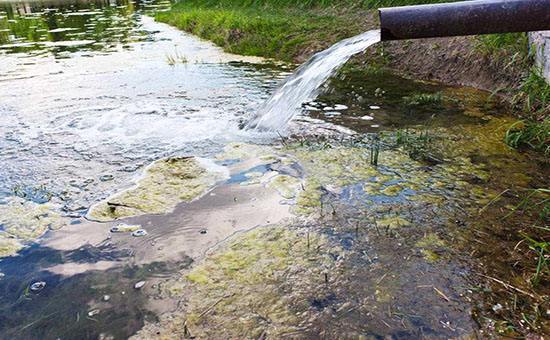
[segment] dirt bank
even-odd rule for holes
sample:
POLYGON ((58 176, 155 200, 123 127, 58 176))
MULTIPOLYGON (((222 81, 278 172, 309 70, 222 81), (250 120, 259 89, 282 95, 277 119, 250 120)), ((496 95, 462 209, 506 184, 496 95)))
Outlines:
POLYGON ((492 92, 510 93, 510 90, 515 89, 520 85, 528 70, 525 66, 511 63, 507 59, 511 60, 513 56, 494 58, 478 49, 479 42, 476 37, 455 37, 451 38, 442 38, 407 41, 383 42, 382 46, 388 67, 411 78, 429 80, 433 80, 451 85, 469 86, 492 92))

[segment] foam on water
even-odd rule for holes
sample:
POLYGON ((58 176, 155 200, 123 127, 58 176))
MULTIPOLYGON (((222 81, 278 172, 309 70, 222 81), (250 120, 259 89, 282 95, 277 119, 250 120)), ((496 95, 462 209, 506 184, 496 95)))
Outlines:
POLYGON ((263 105, 246 126, 249 129, 273 131, 283 129, 290 120, 297 114, 301 112, 302 104, 312 100, 319 94, 320 88, 326 80, 340 68, 352 56, 363 51, 370 46, 380 41, 380 30, 372 30, 341 41, 329 48, 316 54, 296 70, 297 71, 287 78, 283 84, 263 105))

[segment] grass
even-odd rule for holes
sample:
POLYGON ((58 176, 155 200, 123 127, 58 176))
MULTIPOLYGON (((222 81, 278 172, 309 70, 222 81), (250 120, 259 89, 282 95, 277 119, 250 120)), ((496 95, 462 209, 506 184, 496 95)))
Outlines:
POLYGON ((519 63, 525 66, 529 64, 530 60, 528 36, 526 33, 507 33, 503 34, 497 34, 481 35, 477 37, 477 42, 476 49, 483 54, 492 58, 503 61, 506 68, 519 63))
POLYGON ((349 24, 344 18, 318 13, 305 12, 294 9, 261 9, 257 7, 223 7, 223 1, 220 5, 210 7, 196 6, 194 1, 176 4, 171 11, 157 14, 157 20, 164 22, 201 37, 212 41, 229 52, 245 55, 251 55, 275 58, 286 61, 293 61, 313 44, 319 44, 326 41, 331 43, 355 34, 361 32, 359 24, 349 24))
MULTIPOLYGON (((537 264, 535 272, 530 280, 533 286, 539 286, 541 276, 546 272, 547 274, 549 270, 548 260, 548 253, 550 249, 550 242, 542 240, 536 240, 532 238, 526 234, 523 234, 524 239, 528 242, 529 249, 535 253, 537 257, 537 264)), ((550 228, 545 228, 547 232, 550 232, 550 228)))
POLYGON ((513 100, 517 103, 523 104, 522 110, 527 114, 531 113, 537 116, 547 116, 550 112, 550 85, 542 75, 540 70, 536 68, 531 68, 531 69, 527 76, 523 81, 518 92, 513 100))
POLYGON ((290 0, 192 0, 186 2, 191 3, 195 6, 222 7, 273 7, 280 8, 284 7, 303 8, 319 8, 335 6, 357 7, 370 9, 372 8, 398 6, 431 3, 453 2, 453 0, 364 0, 360 1, 348 0, 304 0, 300 1, 290 0))
POLYGON ((524 80, 513 100, 523 119, 513 124, 508 130, 505 136, 505 140, 506 144, 513 148, 519 149, 530 148, 542 152, 547 155, 550 155, 550 85, 536 68, 532 68, 524 80))
POLYGON ((546 117, 542 122, 531 120, 521 120, 513 124, 506 132, 505 139, 506 144, 513 148, 520 149, 528 147, 546 154, 546 155, 550 155, 550 117, 546 117))

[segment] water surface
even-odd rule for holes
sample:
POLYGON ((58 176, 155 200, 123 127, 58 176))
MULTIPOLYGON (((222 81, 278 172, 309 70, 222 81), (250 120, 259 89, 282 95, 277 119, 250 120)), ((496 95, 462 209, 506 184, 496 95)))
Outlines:
POLYGON ((180 32, 143 15, 153 8, 163 9, 168 3, 124 2, 16 2, 1 3, 0 22, 5 28, 1 36, 4 44, 0 50, 0 146, 0 199, 11 194, 14 189, 34 195, 43 191, 60 199, 68 212, 79 213, 94 200, 128 181, 134 172, 154 160, 171 154, 208 153, 226 139, 238 139, 238 121, 263 100, 278 79, 278 73, 270 68, 255 68, 239 61, 260 61, 253 58, 244 58, 226 54, 211 44, 180 32))

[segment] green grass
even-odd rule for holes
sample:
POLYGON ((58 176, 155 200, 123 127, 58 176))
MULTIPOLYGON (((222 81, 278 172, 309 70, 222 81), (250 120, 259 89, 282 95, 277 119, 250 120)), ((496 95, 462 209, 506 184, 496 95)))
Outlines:
POLYGON ((419 4, 448 2, 459 1, 457 0, 364 0, 360 1, 348 0, 304 0, 300 1, 290 0, 192 0, 186 2, 194 6, 213 7, 265 7, 267 6, 277 8, 287 7, 300 8, 320 8, 333 6, 337 6, 371 8, 398 6, 419 4))
POLYGON ((491 34, 481 35, 477 37, 477 42, 476 49, 480 52, 485 55, 503 62, 508 66, 520 64, 524 66, 530 61, 529 50, 529 39, 526 33, 506 33, 502 34, 491 34))
POLYGON ((518 93, 515 97, 515 101, 523 104, 523 110, 527 113, 531 113, 538 116, 547 116, 550 112, 550 85, 542 75, 540 71, 533 67, 523 81, 518 93))
POLYGON ((505 138, 506 144, 516 149, 525 148, 531 148, 537 151, 540 151, 550 156, 550 117, 546 117, 543 121, 539 122, 534 120, 518 121, 511 126, 506 133, 505 138))
POLYGON ((245 55, 251 55, 269 57, 287 61, 292 61, 313 43, 328 41, 333 42, 357 33, 361 31, 359 26, 350 25, 342 18, 326 15, 288 10, 261 10, 255 7, 249 8, 197 8, 188 2, 176 4, 171 11, 157 14, 157 19, 208 40, 212 41, 229 52, 245 55))
POLYGON ((523 119, 513 124, 508 130, 505 137, 505 142, 511 147, 518 149, 530 148, 542 152, 547 155, 550 155, 550 85, 540 73, 537 69, 531 69, 513 99, 517 106, 517 109, 523 119))

